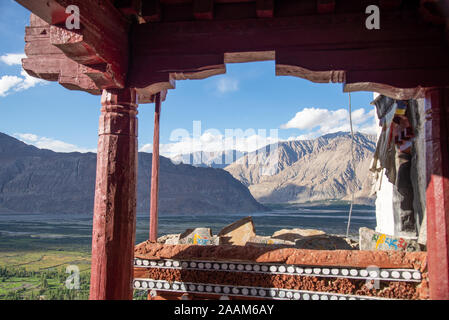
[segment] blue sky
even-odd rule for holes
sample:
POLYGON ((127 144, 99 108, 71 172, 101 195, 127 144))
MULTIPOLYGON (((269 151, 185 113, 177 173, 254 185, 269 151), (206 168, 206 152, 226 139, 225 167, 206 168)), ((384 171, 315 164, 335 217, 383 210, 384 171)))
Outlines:
MULTIPOLYGON (((253 130, 257 134, 261 130, 277 129, 279 140, 312 138, 326 133, 349 129, 348 104, 348 95, 342 92, 342 84, 317 84, 296 77, 276 77, 274 61, 257 63, 228 64, 226 74, 202 80, 177 81, 175 90, 170 90, 166 101, 162 104, 161 127, 161 153, 167 155, 185 151, 195 144, 195 139, 200 140, 202 147, 213 148, 225 133, 225 129, 253 130), (170 141, 170 137, 180 129, 193 135, 193 121, 201 121, 201 136, 177 141, 170 141)), ((98 121, 100 113, 100 97, 81 92, 70 91, 55 83, 39 81, 26 75, 20 66, 20 57, 12 54, 24 54, 24 31, 29 19, 29 12, 12 0, 1 0, 0 5, 2 16, 0 24, 0 131, 37 146, 64 152, 75 151, 95 151, 97 143, 98 121)), ((375 132, 373 108, 370 104, 374 97, 370 92, 352 93, 353 116, 356 129, 371 133, 375 132)), ((151 152, 153 129, 154 104, 139 105, 139 149, 151 152)), ((246 141, 248 137, 243 137, 241 141, 246 141)))

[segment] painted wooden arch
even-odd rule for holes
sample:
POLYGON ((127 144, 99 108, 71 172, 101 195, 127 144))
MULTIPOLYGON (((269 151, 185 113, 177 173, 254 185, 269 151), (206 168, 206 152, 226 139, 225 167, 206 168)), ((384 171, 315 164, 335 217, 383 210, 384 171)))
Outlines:
MULTIPOLYGON (((407 88, 401 88, 382 83, 374 82, 364 82, 346 83, 346 70, 313 71, 300 66, 294 65, 276 64, 275 69, 276 76, 292 76, 301 78, 316 83, 341 83, 343 87, 343 92, 351 92, 364 91, 375 92, 400 100, 417 99, 425 97, 426 88, 419 85, 415 87, 407 88)), ((176 81, 181 80, 194 80, 205 79, 217 75, 221 75, 226 73, 226 63, 239 63, 265 61, 275 60, 275 51, 268 51, 266 52, 250 52, 228 53, 224 53, 224 64, 213 66, 205 66, 197 69, 199 71, 175 72, 169 72, 164 75, 168 78, 168 81, 155 82, 140 90, 148 95, 152 96, 159 92, 164 92, 164 101, 169 89, 176 89, 176 81)), ((152 103, 154 98, 147 101, 152 103)))

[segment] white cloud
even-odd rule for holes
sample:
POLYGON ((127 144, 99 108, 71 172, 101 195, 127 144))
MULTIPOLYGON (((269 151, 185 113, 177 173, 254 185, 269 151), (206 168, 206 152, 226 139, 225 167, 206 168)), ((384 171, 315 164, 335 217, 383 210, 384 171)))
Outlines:
POLYGON ((14 136, 25 143, 38 147, 38 148, 51 150, 57 152, 62 152, 66 153, 73 152, 96 152, 96 149, 90 149, 82 148, 78 146, 58 140, 53 138, 41 137, 34 134, 26 133, 15 133, 14 136))
POLYGON ((227 77, 223 77, 217 81, 217 88, 218 92, 223 93, 238 91, 239 89, 239 84, 238 80, 231 78, 227 77))
POLYGON ((21 72, 22 77, 15 76, 11 76, 7 75, 0 78, 0 97, 4 97, 14 92, 18 92, 26 90, 40 84, 46 84, 47 82, 41 79, 36 78, 32 77, 26 73, 23 69, 21 72))
POLYGON ((314 133, 307 133, 309 134, 304 134, 297 136, 292 136, 287 139, 288 141, 305 140, 311 140, 317 137, 318 136, 314 133))
MULTIPOLYGON (((193 135, 189 133, 186 129, 179 129, 173 130, 169 140, 173 143, 160 144, 160 154, 166 157, 173 158, 179 155, 183 155, 201 151, 208 153, 220 153, 224 151, 235 150, 241 152, 252 152, 268 145, 283 141, 302 140, 308 140, 316 138, 324 134, 341 131, 350 132, 349 117, 349 113, 346 109, 331 110, 315 108, 306 108, 296 114, 294 118, 280 127, 283 129, 294 128, 302 130, 298 136, 290 136, 287 140, 279 139, 277 129, 273 133, 261 130, 248 129, 244 131, 240 129, 226 130, 224 136, 219 130, 211 129, 201 132, 200 126, 196 128, 194 123, 193 135)), ((376 133, 377 127, 374 118, 374 110, 367 112, 363 108, 355 110, 352 114, 353 126, 355 132, 376 133)), ((140 147, 139 151, 152 153, 154 146, 150 143, 140 147)))
POLYGON ((24 81, 23 80, 23 79, 16 76, 11 76, 5 75, 7 76, 2 76, 0 79, 0 96, 3 97, 7 95, 10 91, 12 89, 17 86, 24 81))
MULTIPOLYGON (((25 70, 21 69, 21 76, 9 75, 5 75, 0 78, 0 97, 4 97, 14 92, 18 92, 26 90, 35 86, 39 84, 43 84, 48 83, 41 79, 35 78, 27 74, 25 70)), ((23 54, 7 54, 0 57, 0 61, 6 64, 11 66, 16 65, 21 65, 21 59, 26 56, 23 54)))
POLYGON ((150 143, 148 144, 146 144, 142 146, 139 150, 139 152, 143 152, 152 153, 153 149, 153 145, 150 143))
POLYGON ((16 138, 24 142, 36 142, 40 139, 39 138, 38 136, 34 134, 31 134, 27 133, 23 134, 17 133, 19 134, 15 134, 16 138))
POLYGON ((40 84, 48 83, 44 80, 40 79, 30 76, 25 70, 22 70, 20 74, 24 77, 22 83, 20 83, 16 91, 19 91, 26 90, 40 84))
MULTIPOLYGON (((251 129, 244 131, 237 129, 230 134, 223 135, 218 132, 212 133, 207 131, 198 137, 185 136, 172 143, 164 144, 160 144, 160 154, 171 158, 183 154, 187 154, 199 151, 211 153, 221 153, 222 151, 235 150, 242 152, 251 152, 259 149, 269 144, 272 144, 280 141, 276 134, 267 133, 263 130, 257 132, 251 129)), ((145 144, 138 150, 142 152, 152 152, 153 148, 152 144, 145 144)))
POLYGON ((8 54, 0 56, 0 61, 10 66, 15 65, 21 65, 22 63, 21 59, 26 58, 26 55, 24 54, 16 54, 8 53, 8 54))
MULTIPOLYGON (((329 133, 341 131, 350 131, 349 112, 345 109, 332 110, 317 108, 305 108, 299 112, 290 120, 281 126, 282 129, 290 129, 295 128, 301 130, 307 130, 311 132, 298 136, 297 139, 301 140, 306 139, 310 139, 329 133)), ((359 131, 365 133, 376 133, 377 127, 374 116, 374 109, 368 112, 361 108, 352 112, 353 131, 359 131)))

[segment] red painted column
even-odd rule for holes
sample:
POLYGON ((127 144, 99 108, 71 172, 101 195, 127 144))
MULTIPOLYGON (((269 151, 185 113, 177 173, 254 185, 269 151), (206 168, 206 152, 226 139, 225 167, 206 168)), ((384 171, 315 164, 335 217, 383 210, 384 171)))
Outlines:
POLYGON ((150 234, 149 241, 157 241, 158 231, 158 198, 159 176, 159 141, 160 123, 161 101, 161 96, 158 92, 155 99, 155 115, 154 128, 153 145, 152 164, 151 187, 150 220, 150 234))
POLYGON ((431 89, 426 94, 426 156, 427 178, 426 203, 427 219, 427 243, 430 299, 449 299, 449 150, 448 146, 449 102, 449 88, 442 89, 431 89))
POLYGON ((92 247, 92 256, 90 298, 95 300, 132 299, 133 262, 135 238, 137 179, 137 114, 136 91, 128 88, 119 90, 104 90, 101 100, 102 106, 99 127, 99 134, 93 228, 92 247))

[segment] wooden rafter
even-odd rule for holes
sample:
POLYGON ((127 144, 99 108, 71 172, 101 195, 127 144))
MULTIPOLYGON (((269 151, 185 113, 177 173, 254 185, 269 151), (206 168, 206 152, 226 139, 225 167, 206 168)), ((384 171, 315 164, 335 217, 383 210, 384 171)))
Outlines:
POLYGON ((194 0, 193 5, 194 15, 196 19, 201 20, 212 20, 214 15, 214 1, 212 0, 194 0))
POLYGON ((107 70, 109 81, 105 82, 106 88, 124 88, 128 68, 129 50, 128 39, 129 23, 116 7, 109 1, 55 0, 16 0, 21 4, 47 23, 51 25, 50 32, 50 43, 58 48, 71 60, 87 66, 101 66, 100 69, 107 70), (69 30, 65 26, 70 13, 66 13, 66 8, 70 5, 78 6, 80 13, 80 30, 69 30))

